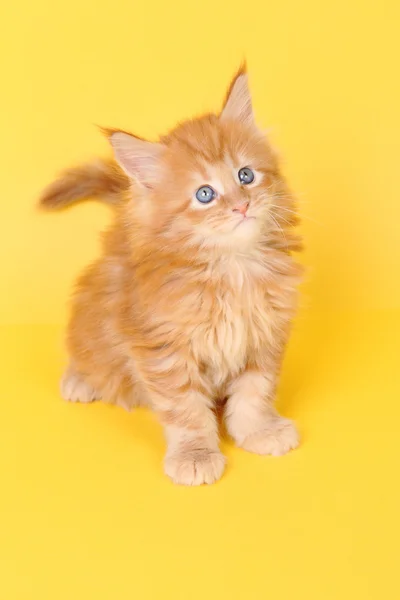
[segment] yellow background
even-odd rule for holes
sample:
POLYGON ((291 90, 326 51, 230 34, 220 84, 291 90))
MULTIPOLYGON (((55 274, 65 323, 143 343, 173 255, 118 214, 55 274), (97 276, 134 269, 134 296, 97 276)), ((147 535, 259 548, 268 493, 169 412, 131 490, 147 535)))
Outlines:
POLYGON ((0 242, 1 406, 0 424, 1 476, 0 595, 5 600, 164 598, 283 599, 399 599, 398 434, 400 387, 397 379, 400 329, 400 109, 399 58, 400 5, 397 0, 320 2, 316 0, 166 2, 159 0, 78 1, 18 0, 1 6, 0 184, 2 213, 0 242), (38 215, 34 205, 39 192, 61 168, 109 151, 94 124, 126 128, 144 136, 156 136, 187 116, 219 108, 227 83, 243 57, 247 57, 257 117, 283 155, 287 175, 300 198, 307 249, 303 259, 308 268, 302 311, 289 349, 280 394, 281 410, 298 421, 304 442, 299 450, 279 460, 249 456, 224 442, 230 465, 221 483, 202 489, 176 489, 162 474, 163 437, 153 417, 142 410, 132 415, 100 404, 86 407, 65 405, 58 399, 57 380, 63 366, 62 329, 67 314, 66 301, 76 274, 99 251, 98 233, 110 219, 106 208, 89 203, 59 215, 38 215))

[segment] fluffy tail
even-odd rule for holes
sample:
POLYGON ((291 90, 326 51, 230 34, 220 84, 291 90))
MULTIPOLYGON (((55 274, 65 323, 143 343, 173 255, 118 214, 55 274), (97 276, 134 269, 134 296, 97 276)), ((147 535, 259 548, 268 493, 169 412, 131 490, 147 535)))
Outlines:
POLYGON ((43 192, 39 201, 40 206, 48 210, 54 210, 62 208, 80 200, 91 198, 99 199, 110 204, 117 204, 121 197, 121 192, 125 190, 129 187, 129 179, 113 160, 99 160, 95 162, 68 169, 61 174, 59 178, 49 185, 43 192))

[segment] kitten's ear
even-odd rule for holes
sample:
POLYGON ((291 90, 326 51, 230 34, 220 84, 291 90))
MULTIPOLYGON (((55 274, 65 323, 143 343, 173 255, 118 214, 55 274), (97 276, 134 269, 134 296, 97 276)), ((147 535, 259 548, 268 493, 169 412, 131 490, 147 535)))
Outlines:
POLYGON ((251 96, 248 83, 248 77, 245 64, 243 64, 233 79, 228 89, 225 100, 224 106, 220 115, 221 120, 237 120, 247 125, 255 124, 251 96))
POLYGON ((125 132, 110 130, 103 130, 108 137, 113 148, 115 157, 118 163, 128 176, 147 188, 152 188, 157 181, 160 172, 161 164, 161 158, 165 148, 162 144, 143 140, 125 132))

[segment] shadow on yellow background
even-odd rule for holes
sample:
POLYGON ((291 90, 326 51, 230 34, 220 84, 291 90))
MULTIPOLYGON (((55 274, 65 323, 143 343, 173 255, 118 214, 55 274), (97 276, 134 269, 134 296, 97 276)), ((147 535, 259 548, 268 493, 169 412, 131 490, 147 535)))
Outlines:
POLYGON ((398 1, 320 3, 315 0, 271 2, 204 1, 200 3, 122 0, 57 3, 25 0, 2 7, 0 131, 2 211, 0 249, 2 291, 0 302, 2 388, 0 430, 2 485, 1 489, 0 594, 4 600, 206 598, 257 599, 267 597, 325 600, 399 598, 400 590, 397 576, 400 496, 397 481, 399 464, 398 433, 400 386, 397 378, 400 326, 400 177, 400 86, 398 77, 400 8, 398 1), (160 428, 150 414, 140 410, 131 415, 104 405, 68 406, 58 399, 57 382, 64 361, 61 324, 66 323, 66 300, 77 272, 98 253, 98 233, 110 221, 106 208, 90 203, 58 215, 38 215, 34 205, 39 192, 61 168, 109 151, 94 124, 126 128, 144 136, 155 137, 186 117, 219 107, 227 85, 243 56, 247 57, 256 114, 283 155, 286 173, 299 196, 307 247, 303 260, 308 268, 302 310, 288 354, 279 398, 284 413, 297 419, 304 439, 301 449, 281 459, 252 457, 224 442, 230 466, 221 482, 209 488, 183 489, 172 486, 160 471, 164 445, 160 428))

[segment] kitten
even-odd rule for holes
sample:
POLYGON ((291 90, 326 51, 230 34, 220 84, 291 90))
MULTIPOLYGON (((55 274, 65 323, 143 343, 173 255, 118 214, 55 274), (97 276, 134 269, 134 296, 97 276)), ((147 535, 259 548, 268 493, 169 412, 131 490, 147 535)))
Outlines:
POLYGON ((233 79, 221 113, 183 122, 155 144, 119 130, 106 130, 116 160, 102 161, 69 170, 43 193, 41 205, 52 210, 86 197, 98 197, 115 205, 115 222, 104 238, 102 257, 89 267, 77 283, 68 333, 69 364, 60 387, 65 400, 85 402, 102 399, 130 408, 141 403, 153 408, 164 427, 167 443, 164 472, 176 483, 189 485, 210 484, 221 478, 226 461, 219 449, 218 414, 222 413, 226 430, 240 448, 259 454, 282 455, 299 444, 295 424, 279 415, 273 405, 276 385, 296 303, 301 270, 292 257, 292 252, 300 249, 299 239, 292 231, 298 220, 294 201, 279 170, 276 157, 255 123, 245 67, 233 79))

